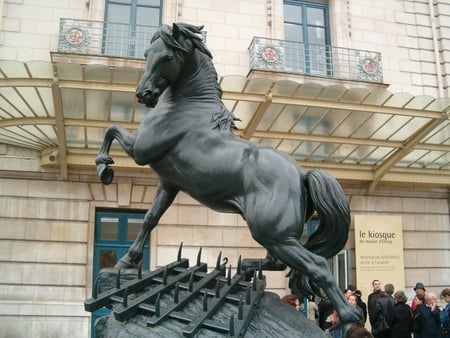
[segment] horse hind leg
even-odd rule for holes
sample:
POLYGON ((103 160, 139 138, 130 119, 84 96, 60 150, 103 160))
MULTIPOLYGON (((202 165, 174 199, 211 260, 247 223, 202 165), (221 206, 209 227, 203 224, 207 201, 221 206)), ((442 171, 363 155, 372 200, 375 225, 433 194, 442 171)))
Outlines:
POLYGON ((309 276, 309 278, 325 291, 338 313, 340 320, 344 324, 361 321, 360 315, 345 299, 341 291, 335 282, 333 277, 328 267, 326 259, 311 252, 306 249, 294 238, 288 238, 277 243, 268 245, 267 249, 292 268, 300 271, 309 276))
POLYGON ((136 135, 128 131, 124 128, 118 125, 111 125, 106 129, 103 141, 98 154, 96 157, 95 161, 97 169, 97 174, 103 184, 108 185, 111 183, 114 177, 114 171, 109 165, 114 163, 113 159, 109 156, 109 151, 113 141, 117 140, 122 147, 129 156, 134 159, 134 146, 136 138, 136 135))

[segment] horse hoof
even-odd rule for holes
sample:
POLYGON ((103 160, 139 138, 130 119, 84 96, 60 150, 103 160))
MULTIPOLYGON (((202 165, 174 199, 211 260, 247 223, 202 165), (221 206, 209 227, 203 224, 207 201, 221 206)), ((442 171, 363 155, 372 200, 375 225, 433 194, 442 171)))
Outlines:
POLYGON ((97 165, 97 174, 103 184, 108 185, 113 181, 114 175, 114 171, 112 168, 105 164, 101 164, 97 165))
POLYGON ((120 259, 118 263, 116 263, 115 267, 114 265, 114 269, 128 269, 133 268, 133 265, 128 262, 124 261, 125 260, 120 259))

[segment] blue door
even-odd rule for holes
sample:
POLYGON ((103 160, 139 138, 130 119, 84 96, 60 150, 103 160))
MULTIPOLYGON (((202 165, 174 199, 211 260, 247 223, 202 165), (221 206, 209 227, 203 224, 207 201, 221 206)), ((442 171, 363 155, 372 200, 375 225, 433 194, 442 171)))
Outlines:
MULTIPOLYGON (((124 212, 120 211, 102 210, 97 210, 96 214, 95 223, 94 253, 93 270, 93 285, 94 287, 96 277, 99 271, 104 268, 113 268, 117 262, 127 251, 137 236, 142 224, 144 218, 145 212, 141 211, 132 212, 128 211, 124 212)), ((97 319, 110 313, 109 309, 103 308, 92 313, 91 322, 91 337, 95 337, 94 324, 97 319)), ((144 252, 143 269, 149 269, 149 263, 150 257, 149 252, 149 240, 144 247, 144 252)))

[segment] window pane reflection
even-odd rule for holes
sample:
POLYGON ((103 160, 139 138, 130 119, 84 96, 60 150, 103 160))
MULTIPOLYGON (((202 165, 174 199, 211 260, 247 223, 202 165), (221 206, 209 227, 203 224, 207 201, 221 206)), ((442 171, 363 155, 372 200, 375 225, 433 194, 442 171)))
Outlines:
POLYGON ((103 218, 101 219, 100 238, 102 240, 117 240, 118 238, 118 218, 103 218))
POLYGON ((114 250, 100 250, 100 256, 99 269, 108 268, 113 268, 115 265, 117 261, 117 252, 114 250))
POLYGON ((127 240, 135 240, 141 228, 142 224, 142 219, 137 219, 129 218, 128 221, 127 240))

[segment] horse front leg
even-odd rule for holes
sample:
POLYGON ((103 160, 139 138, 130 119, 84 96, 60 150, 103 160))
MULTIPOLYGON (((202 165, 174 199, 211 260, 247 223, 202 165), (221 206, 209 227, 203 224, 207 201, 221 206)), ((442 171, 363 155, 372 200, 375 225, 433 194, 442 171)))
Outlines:
POLYGON ((118 125, 111 125, 106 129, 103 141, 98 154, 95 160, 96 165, 97 169, 97 174, 103 184, 108 185, 111 183, 114 177, 114 171, 109 165, 114 163, 113 159, 109 156, 109 151, 113 141, 117 140, 122 147, 129 156, 134 159, 134 147, 136 139, 136 135, 130 132, 122 127, 118 125))
POLYGON ((152 230, 158 223, 160 218, 169 207, 171 205, 179 190, 167 187, 159 183, 156 195, 151 207, 146 214, 141 228, 136 239, 126 254, 118 262, 115 267, 116 269, 127 268, 131 268, 133 265, 138 263, 142 259, 144 247, 149 237, 149 235, 152 230))

